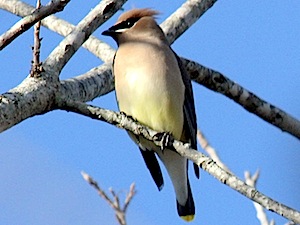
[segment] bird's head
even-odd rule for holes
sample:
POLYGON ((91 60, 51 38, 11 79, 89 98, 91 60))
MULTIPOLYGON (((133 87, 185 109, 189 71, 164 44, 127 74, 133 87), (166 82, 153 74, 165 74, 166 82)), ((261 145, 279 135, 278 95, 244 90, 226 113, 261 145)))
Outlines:
POLYGON ((155 20, 155 16, 159 14, 157 11, 147 8, 141 9, 133 9, 122 14, 114 25, 107 30, 101 33, 103 35, 110 36, 119 44, 128 41, 137 41, 146 39, 151 38, 149 39, 153 38, 166 39, 161 29, 158 25, 155 20))

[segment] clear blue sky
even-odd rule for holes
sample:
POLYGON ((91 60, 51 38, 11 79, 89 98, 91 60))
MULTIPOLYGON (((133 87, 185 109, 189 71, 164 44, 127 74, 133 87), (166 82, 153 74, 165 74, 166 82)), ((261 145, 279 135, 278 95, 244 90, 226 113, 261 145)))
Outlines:
MULTIPOLYGON (((186 224, 177 216, 174 192, 169 179, 164 170, 165 184, 163 191, 158 192, 146 168, 138 150, 128 137, 124 131, 107 124, 64 111, 57 111, 31 118, 0 134, 0 225, 48 225, 117 224, 112 210, 81 177, 80 171, 84 170, 96 179, 105 191, 111 186, 124 197, 131 183, 136 182, 137 193, 128 211, 128 225, 145 225, 186 224)), ((300 1, 236 1, 219 1, 173 45, 174 50, 180 55, 191 59, 221 72, 254 93, 300 119, 300 41, 300 1)), ((299 140, 260 119, 232 101, 195 83, 194 88, 198 124, 217 151, 222 159, 238 176, 243 178, 244 170, 250 170, 253 174, 258 168, 262 171, 257 188, 269 196, 300 211, 300 172, 299 168, 300 156, 300 145, 299 140)), ((222 184, 202 170, 200 181, 191 173, 190 178, 196 206, 196 219, 192 224, 206 225, 223 224, 239 224, 248 225, 259 224, 252 203, 246 198, 222 184)), ((2 93, 19 84, 27 75, 30 68, 32 38, 32 29, 16 40, 0 53, 1 78, 0 91, 2 93)), ((79 75, 100 64, 100 60, 84 49, 80 49, 63 71, 61 77, 63 79, 79 75)), ((137 1, 129 0, 123 9, 127 10, 133 7, 152 7, 162 12, 159 18, 160 23, 185 1, 137 1)), ((76 24, 99 2, 95 0, 88 1, 72 1, 59 16, 76 24)), ((42 28, 42 61, 63 38, 50 31, 42 28)), ((95 100, 91 103, 117 111, 114 92, 95 100)), ((0 10, 1 34, 17 21, 17 17, 0 10)), ((101 32, 117 21, 115 16, 96 31, 94 35, 117 47, 108 37, 101 37, 101 32)), ((274 218, 277 224, 283 224, 287 221, 269 211, 268 218, 274 218)), ((32 0, 27 3, 36 4, 32 0)))

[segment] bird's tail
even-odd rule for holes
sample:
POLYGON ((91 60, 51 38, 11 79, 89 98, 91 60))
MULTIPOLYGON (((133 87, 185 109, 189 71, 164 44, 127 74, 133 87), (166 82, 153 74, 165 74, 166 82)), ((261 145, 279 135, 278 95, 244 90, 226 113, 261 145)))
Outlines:
POLYGON ((189 221, 193 220, 195 212, 195 207, 190 185, 188 177, 188 170, 187 172, 188 163, 187 159, 181 156, 177 153, 168 149, 163 150, 165 151, 157 151, 157 153, 164 164, 172 181, 176 195, 177 206, 177 210, 180 217, 185 220, 189 221))
POLYGON ((185 205, 181 205, 177 200, 177 207, 178 215, 184 220, 188 222, 193 220, 194 219, 195 211, 195 207, 193 198, 190 186, 189 180, 187 178, 188 193, 188 197, 186 202, 185 205))

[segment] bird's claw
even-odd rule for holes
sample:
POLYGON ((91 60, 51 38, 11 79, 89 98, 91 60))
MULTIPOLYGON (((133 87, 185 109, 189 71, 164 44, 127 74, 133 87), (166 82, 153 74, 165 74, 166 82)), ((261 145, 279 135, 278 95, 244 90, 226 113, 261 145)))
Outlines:
POLYGON ((154 139, 155 141, 159 141, 160 143, 160 147, 163 152, 165 148, 168 148, 168 150, 171 146, 171 142, 172 142, 171 140, 173 139, 171 134, 168 132, 160 132, 154 135, 154 139))

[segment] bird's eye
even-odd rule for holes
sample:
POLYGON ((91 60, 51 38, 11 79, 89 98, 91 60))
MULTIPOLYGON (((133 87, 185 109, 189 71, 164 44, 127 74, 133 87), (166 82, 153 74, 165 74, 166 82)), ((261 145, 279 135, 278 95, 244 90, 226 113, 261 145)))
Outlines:
POLYGON ((127 24, 126 23, 127 27, 132 27, 134 25, 133 21, 127 21, 126 20, 127 24))
POLYGON ((137 22, 139 18, 129 18, 131 19, 127 19, 125 22, 125 24, 126 28, 130 28, 137 22))

